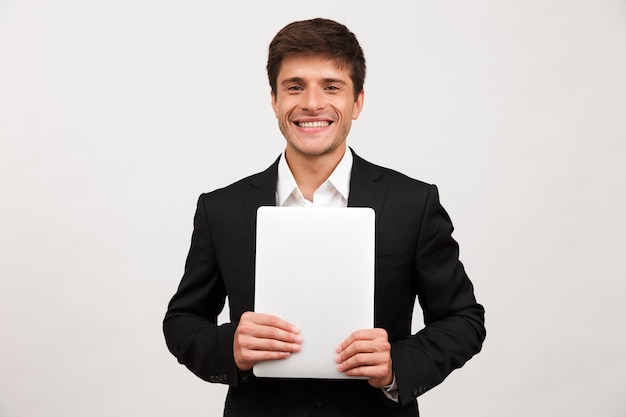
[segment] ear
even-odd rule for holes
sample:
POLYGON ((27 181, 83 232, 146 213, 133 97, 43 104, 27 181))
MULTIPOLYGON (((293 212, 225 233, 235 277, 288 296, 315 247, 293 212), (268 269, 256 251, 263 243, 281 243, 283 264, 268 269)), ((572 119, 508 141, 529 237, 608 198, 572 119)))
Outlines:
POLYGON ((277 104, 276 97, 273 91, 271 90, 270 89, 271 99, 271 105, 276 117, 278 117, 277 108, 277 104))
POLYGON ((362 110, 364 102, 364 91, 362 90, 357 97, 354 104, 352 118, 353 120, 357 120, 362 110))

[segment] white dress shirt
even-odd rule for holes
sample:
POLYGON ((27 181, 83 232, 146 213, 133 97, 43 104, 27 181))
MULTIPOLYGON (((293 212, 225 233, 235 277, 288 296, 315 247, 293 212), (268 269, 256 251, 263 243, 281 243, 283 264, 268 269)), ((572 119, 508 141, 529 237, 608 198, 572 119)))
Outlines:
POLYGON ((348 150, 344 154, 339 163, 326 181, 314 192, 313 201, 309 201, 303 196, 287 163, 284 151, 279 161, 278 168, 278 177, 276 191, 276 202, 277 206, 290 207, 347 207, 351 173, 353 158, 352 153, 348 150))

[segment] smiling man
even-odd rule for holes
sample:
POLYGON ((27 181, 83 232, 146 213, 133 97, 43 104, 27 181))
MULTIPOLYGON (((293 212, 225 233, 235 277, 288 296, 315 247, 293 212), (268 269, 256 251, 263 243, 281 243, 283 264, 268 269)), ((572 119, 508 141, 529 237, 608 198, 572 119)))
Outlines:
POLYGON ((229 186, 200 196, 194 221, 194 231, 183 277, 164 318, 164 332, 169 350, 195 374, 206 381, 229 384, 224 413, 226 417, 244 416, 291 417, 318 416, 418 416, 417 397, 442 382, 447 375, 480 351, 485 336, 483 307, 476 302, 471 284, 458 257, 458 246, 451 236, 453 228, 448 215, 439 203, 437 188, 366 161, 347 148, 346 139, 364 104, 365 58, 356 37, 343 25, 323 18, 292 23, 281 30, 270 44, 267 68, 271 91, 271 103, 287 145, 282 155, 268 169, 229 186), (255 378, 252 367, 262 361, 287 359, 298 352, 303 341, 297 326, 273 315, 253 311, 256 208, 266 205, 297 207, 372 207, 376 214, 375 328, 355 330, 337 343, 336 367, 341 373, 362 378, 335 380, 303 379, 294 380, 255 378), (426 327, 412 335, 411 320, 416 298, 422 310, 426 327), (217 318, 228 296, 231 322, 217 325, 217 318))
POLYGON ((362 108, 364 95, 363 91, 355 92, 349 70, 339 66, 336 61, 323 55, 287 57, 282 61, 277 75, 276 86, 272 91, 272 106, 278 120, 279 127, 286 140, 285 158, 295 178, 296 183, 308 201, 314 202, 313 193, 330 175, 346 152, 346 140, 353 120, 357 120, 362 108))

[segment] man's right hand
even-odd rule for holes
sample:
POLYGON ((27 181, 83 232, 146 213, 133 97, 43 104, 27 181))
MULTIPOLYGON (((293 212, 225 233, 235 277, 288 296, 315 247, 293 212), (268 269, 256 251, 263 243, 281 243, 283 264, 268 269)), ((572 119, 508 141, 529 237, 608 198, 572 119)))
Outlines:
POLYGON ((262 361, 284 359, 288 358, 291 354, 299 351, 302 340, 297 327, 273 315, 251 312, 244 312, 241 317, 234 336, 233 349, 236 366, 242 371, 248 371, 257 363, 262 361))

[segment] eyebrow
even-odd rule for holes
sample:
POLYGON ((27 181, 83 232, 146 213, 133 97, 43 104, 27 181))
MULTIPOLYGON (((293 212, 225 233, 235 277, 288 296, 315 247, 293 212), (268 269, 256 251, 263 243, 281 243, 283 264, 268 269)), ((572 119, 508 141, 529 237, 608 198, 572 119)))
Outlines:
MULTIPOLYGON (((280 85, 284 85, 294 83, 300 83, 304 82, 304 79, 300 77, 294 77, 283 80, 280 85)), ((326 78, 322 81, 326 84, 340 84, 345 85, 348 83, 345 81, 340 79, 330 78, 326 78)))

